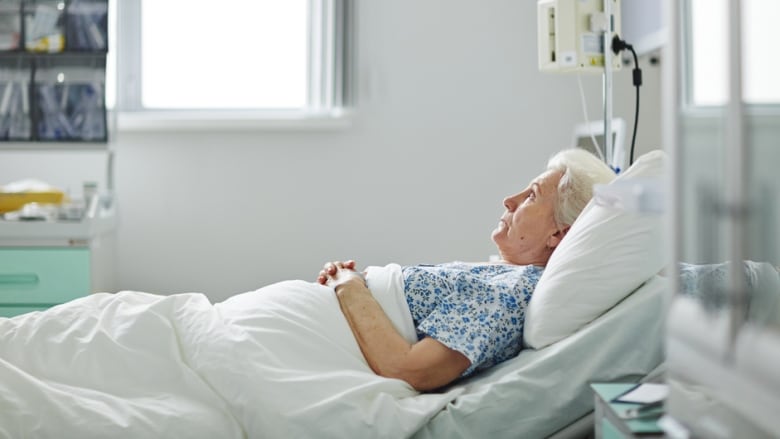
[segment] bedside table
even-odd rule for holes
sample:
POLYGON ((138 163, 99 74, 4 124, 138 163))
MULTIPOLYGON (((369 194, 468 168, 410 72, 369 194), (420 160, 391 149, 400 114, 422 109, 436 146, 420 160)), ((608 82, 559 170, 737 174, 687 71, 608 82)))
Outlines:
POLYGON ((664 438, 663 430, 656 424, 663 414, 663 409, 649 411, 646 416, 631 419, 627 419, 623 417, 627 411, 641 406, 641 404, 616 402, 611 401, 616 397, 636 386, 638 383, 595 383, 591 385, 595 397, 594 421, 595 439, 654 438, 664 438))
POLYGON ((115 217, 111 215, 80 222, 36 222, 0 221, 0 317, 10 317, 27 312, 45 309, 94 292, 112 291, 114 275, 114 239, 115 217))

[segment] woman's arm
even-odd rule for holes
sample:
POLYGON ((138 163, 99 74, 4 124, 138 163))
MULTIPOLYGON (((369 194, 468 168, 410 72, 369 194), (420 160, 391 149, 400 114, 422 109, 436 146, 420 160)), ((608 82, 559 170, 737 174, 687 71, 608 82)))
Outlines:
POLYGON ((363 354, 372 370, 380 376, 404 380, 417 390, 421 391, 432 390, 450 383, 461 375, 470 365, 470 360, 464 355, 429 337, 413 344, 408 343, 396 330, 391 322, 371 293, 362 278, 354 273, 354 262, 328 264, 318 278, 320 282, 334 287, 342 311, 354 335, 363 354))

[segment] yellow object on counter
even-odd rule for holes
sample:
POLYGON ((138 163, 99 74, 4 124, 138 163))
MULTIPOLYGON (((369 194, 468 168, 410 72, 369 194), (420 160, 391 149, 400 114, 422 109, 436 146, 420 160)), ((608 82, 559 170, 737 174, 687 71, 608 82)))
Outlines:
POLYGON ((35 202, 45 204, 61 204, 64 199, 64 193, 60 191, 21 192, 6 192, 0 191, 0 214, 21 209, 25 204, 35 202))

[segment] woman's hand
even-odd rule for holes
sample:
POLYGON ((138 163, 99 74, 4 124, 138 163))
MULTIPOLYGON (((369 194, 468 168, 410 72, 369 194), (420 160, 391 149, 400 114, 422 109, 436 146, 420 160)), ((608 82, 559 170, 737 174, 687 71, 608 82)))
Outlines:
POLYGON ((319 284, 332 287, 335 289, 339 286, 354 279, 358 279, 365 286, 365 279, 363 275, 355 270, 356 263, 352 260, 344 262, 338 261, 326 263, 323 268, 319 273, 317 280, 319 284))

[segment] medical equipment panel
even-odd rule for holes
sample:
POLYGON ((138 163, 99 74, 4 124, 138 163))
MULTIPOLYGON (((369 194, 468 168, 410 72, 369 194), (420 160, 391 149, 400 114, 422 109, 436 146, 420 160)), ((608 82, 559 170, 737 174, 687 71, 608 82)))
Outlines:
MULTIPOLYGON (((539 0, 537 4, 538 54, 538 62, 539 70, 545 72, 570 72, 603 73, 605 64, 604 43, 604 32, 620 34, 620 0, 605 0, 611 3, 611 13, 608 17, 604 8, 604 0, 539 0)), ((617 57, 611 57, 612 69, 621 69, 621 60, 617 57)))

